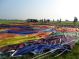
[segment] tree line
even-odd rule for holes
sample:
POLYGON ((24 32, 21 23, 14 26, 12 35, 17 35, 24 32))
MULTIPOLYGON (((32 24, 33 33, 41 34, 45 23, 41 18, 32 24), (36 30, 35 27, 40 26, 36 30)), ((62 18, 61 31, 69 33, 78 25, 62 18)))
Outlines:
MULTIPOLYGON (((30 22, 50 22, 50 19, 39 19, 41 20, 35 19, 28 19, 25 21, 30 22)), ((74 17, 73 23, 76 24, 74 23, 78 22, 78 18, 76 17, 74 17)), ((56 22, 60 22, 61 24, 62 20, 61 18, 56 20, 58 21, 56 22)), ((53 18, 53 23, 55 21, 53 18)), ((68 21, 70 20, 66 20, 64 21, 68 21)))

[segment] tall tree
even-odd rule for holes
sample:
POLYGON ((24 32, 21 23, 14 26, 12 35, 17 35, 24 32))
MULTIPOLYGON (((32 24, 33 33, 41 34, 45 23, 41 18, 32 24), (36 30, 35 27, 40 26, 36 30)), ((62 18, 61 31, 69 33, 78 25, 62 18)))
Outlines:
POLYGON ((53 18, 53 23, 55 21, 53 18))
POLYGON ((78 21, 78 18, 76 17, 74 17, 74 21, 73 22, 75 26, 78 21))
POLYGON ((40 23, 43 23, 43 19, 40 19, 40 23))
POLYGON ((61 17, 59 21, 61 24, 61 17))
POLYGON ((48 24, 50 21, 50 19, 47 19, 48 24))

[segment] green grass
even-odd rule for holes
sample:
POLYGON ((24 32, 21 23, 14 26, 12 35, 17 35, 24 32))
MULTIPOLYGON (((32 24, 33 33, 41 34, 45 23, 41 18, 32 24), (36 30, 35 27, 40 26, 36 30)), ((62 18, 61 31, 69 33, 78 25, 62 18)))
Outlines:
MULTIPOLYGON (((58 25, 73 25, 75 24, 71 21, 63 21, 61 22, 51 22, 58 25)), ((75 25, 79 26, 79 22, 76 22, 75 25)))
POLYGON ((23 20, 0 20, 0 24, 9 24, 13 23, 24 22, 23 20))
POLYGON ((76 22, 74 25, 73 21, 66 21, 58 22, 56 21, 52 22, 52 21, 48 23, 44 22, 38 22, 39 25, 48 25, 49 24, 58 25, 62 26, 61 25, 69 26, 68 25, 72 26, 76 25, 79 26, 79 22, 76 22))

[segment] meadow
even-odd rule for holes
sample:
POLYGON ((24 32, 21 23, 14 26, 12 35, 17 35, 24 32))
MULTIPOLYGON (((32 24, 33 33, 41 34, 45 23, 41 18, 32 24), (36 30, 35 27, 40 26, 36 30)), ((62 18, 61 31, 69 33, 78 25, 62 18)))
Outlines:
POLYGON ((0 19, 0 24, 8 24, 15 23, 18 22, 16 23, 21 22, 25 22, 22 20, 4 20, 0 19))

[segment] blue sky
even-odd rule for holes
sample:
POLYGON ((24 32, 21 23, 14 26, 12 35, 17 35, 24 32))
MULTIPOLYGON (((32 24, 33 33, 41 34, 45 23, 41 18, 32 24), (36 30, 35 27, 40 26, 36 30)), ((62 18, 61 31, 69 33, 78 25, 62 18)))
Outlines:
POLYGON ((74 15, 75 16, 79 17, 79 11, 78 13, 79 9, 78 7, 79 3, 78 4, 79 1, 77 0, 0 0, 0 18, 15 19, 20 19, 35 18, 40 19, 44 18, 48 19, 52 19, 52 18, 56 19, 59 18, 57 19, 61 18, 63 20, 67 19, 72 20, 73 20, 74 15))

